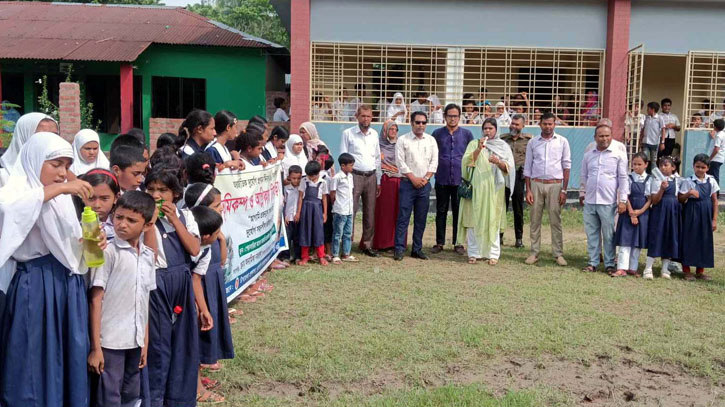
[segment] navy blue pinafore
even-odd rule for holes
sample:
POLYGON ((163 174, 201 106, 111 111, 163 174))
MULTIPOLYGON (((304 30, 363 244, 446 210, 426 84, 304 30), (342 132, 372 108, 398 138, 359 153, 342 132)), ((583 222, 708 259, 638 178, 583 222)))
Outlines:
POLYGON ((234 351, 225 290, 225 278, 221 262, 221 251, 219 242, 217 239, 211 246, 211 260, 206 274, 202 280, 207 305, 213 320, 213 328, 208 331, 201 331, 200 336, 200 359, 202 364, 214 364, 220 359, 234 359, 234 351))
POLYGON ((654 258, 660 257, 666 259, 677 259, 680 254, 680 231, 682 227, 681 210, 681 205, 678 200, 676 194, 676 179, 670 181, 668 186, 664 193, 660 202, 652 207, 649 219, 647 245, 647 256, 654 258))
POLYGON ((712 224, 713 209, 711 200, 712 188, 709 182, 695 184, 699 194, 698 198, 690 197, 685 204, 682 215, 684 227, 682 231, 680 247, 681 251, 681 262, 683 266, 688 266, 700 268, 714 268, 714 250, 712 224))
POLYGON ((324 245, 324 237, 323 206, 322 201, 318 196, 319 186, 305 181, 307 184, 302 205, 298 232, 299 236, 299 243, 301 247, 318 247, 324 245))
POLYGON ((52 255, 52 253, 26 262, 19 262, 7 292, 6 305, 0 328, 0 406, 46 407, 85 407, 89 405, 90 392, 87 359, 90 347, 88 332, 88 307, 85 282, 82 275, 74 274, 52 255))
MULTIPOLYGON (((633 225, 630 218, 627 213, 623 216, 619 216, 615 237, 616 245, 622 247, 643 248, 647 248, 647 239, 649 220, 649 210, 638 217, 638 225, 633 225)), ((635 182, 631 174, 630 177, 630 190, 629 201, 633 209, 638 210, 645 206, 647 199, 645 192, 645 187, 650 178, 649 174, 643 182, 635 182)))
MULTIPOLYGON (((196 308, 190 270, 191 258, 183 247, 176 231, 167 232, 161 220, 155 223, 161 234, 167 268, 156 270, 157 289, 150 293, 149 328, 148 374, 150 383, 151 403, 152 407, 195 407, 196 403, 199 358, 198 329, 196 308)), ((185 224, 184 214, 180 213, 180 221, 185 224)))

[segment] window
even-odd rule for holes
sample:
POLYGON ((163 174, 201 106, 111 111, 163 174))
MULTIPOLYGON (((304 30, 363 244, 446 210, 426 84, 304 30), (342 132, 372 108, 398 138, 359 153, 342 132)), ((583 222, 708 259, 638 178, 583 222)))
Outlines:
POLYGON ((194 109, 206 109, 206 88, 205 79, 182 78, 172 77, 152 77, 152 117, 163 118, 184 118, 194 109))
POLYGON ((436 95, 442 104, 470 102, 472 111, 479 117, 496 117, 496 103, 503 102, 510 113, 518 112, 527 114, 532 125, 540 113, 551 110, 557 114, 560 125, 579 126, 595 124, 600 116, 600 99, 602 85, 604 50, 596 50, 451 47, 359 44, 312 42, 311 88, 312 92, 311 114, 312 120, 355 121, 353 116, 356 105, 363 103, 371 105, 377 122, 386 119, 387 108, 396 92, 401 92, 410 112, 410 104, 418 98, 436 95))
POLYGON ((686 116, 688 129, 711 128, 714 120, 720 118, 725 118, 725 53, 707 52, 690 52, 688 56, 686 87, 686 116))

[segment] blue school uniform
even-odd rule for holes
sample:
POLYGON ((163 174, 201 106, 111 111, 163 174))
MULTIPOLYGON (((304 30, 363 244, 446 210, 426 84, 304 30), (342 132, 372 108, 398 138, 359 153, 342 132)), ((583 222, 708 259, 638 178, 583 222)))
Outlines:
POLYGON ((300 246, 305 247, 318 247, 324 245, 325 239, 323 216, 323 208, 322 199, 327 192, 325 181, 319 178, 316 184, 306 179, 300 185, 300 190, 304 190, 304 196, 301 210, 298 233, 300 246))
MULTIPOLYGON (((678 184, 678 179, 671 176, 668 180, 669 184, 663 195, 661 200, 658 204, 651 207, 649 219, 647 243, 647 256, 654 258, 660 257, 666 259, 677 259, 680 254, 680 230, 682 229, 681 206, 677 198, 678 184)), ((654 188, 652 188, 652 196, 656 193, 654 188)), ((652 178, 652 182, 660 183, 652 178)))
MULTIPOLYGON (((711 195, 720 189, 713 186, 712 176, 706 175, 704 182, 697 180, 694 176, 687 180, 689 186, 687 190, 696 189, 699 193, 699 198, 691 197, 685 203, 682 215, 683 224, 688 225, 682 231, 680 244, 681 254, 680 258, 683 265, 700 268, 714 268, 714 250, 712 224, 713 208, 711 195)), ((687 192, 683 190, 681 193, 687 192)))
MULTIPOLYGON (((148 375, 150 383, 151 405, 155 407, 196 407, 196 401, 199 359, 198 328, 195 302, 190 269, 191 257, 183 247, 176 231, 167 232, 161 220, 157 220, 156 226, 161 234, 164 253, 166 258, 167 267, 157 269, 156 276, 157 289, 150 294, 148 369, 148 375)), ((179 219, 186 225, 184 214, 180 213, 179 219)))
MULTIPOLYGON (((637 248, 641 249, 647 247, 647 239, 649 220, 649 211, 646 211, 638 217, 638 225, 633 225, 629 216, 619 216, 615 237, 616 246, 637 248)), ((647 201, 646 191, 650 176, 646 176, 643 182, 636 182, 634 176, 630 174, 630 189, 629 202, 634 210, 642 209, 647 201)))
POLYGON ((2 320, 0 341, 1 345, 0 365, 0 406, 45 407, 88 407, 90 391, 87 367, 87 358, 90 348, 88 333, 88 305, 83 275, 73 274, 52 255, 48 254, 25 262, 18 262, 15 274, 7 291, 7 301, 2 320))
POLYGON ((218 240, 211 245, 211 260, 206 274, 202 280, 207 305, 214 322, 213 328, 208 331, 200 331, 200 359, 202 364, 214 364, 220 359, 234 359, 234 351, 225 290, 225 277, 222 269, 220 244, 218 240))

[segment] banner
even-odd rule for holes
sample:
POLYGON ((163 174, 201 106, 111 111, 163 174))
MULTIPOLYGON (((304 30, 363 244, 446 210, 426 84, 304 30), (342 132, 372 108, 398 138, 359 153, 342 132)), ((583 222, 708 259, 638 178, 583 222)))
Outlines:
POLYGON ((223 267, 225 275, 225 290, 228 302, 243 292, 245 288, 254 282, 263 271, 267 268, 280 252, 287 249, 286 235, 282 216, 283 202, 283 192, 280 173, 281 165, 275 164, 264 169, 228 174, 221 173, 217 175, 214 186, 221 191, 222 214, 224 218, 222 229, 227 244, 227 262, 223 267))

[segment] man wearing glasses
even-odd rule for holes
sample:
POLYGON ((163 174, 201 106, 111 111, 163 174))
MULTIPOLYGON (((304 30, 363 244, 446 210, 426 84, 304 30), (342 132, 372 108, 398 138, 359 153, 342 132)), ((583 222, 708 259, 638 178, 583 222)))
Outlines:
POLYGON ((444 109, 444 118, 447 126, 435 130, 432 135, 438 146, 438 165, 435 177, 436 205, 436 243, 431 250, 432 254, 442 252, 445 240, 448 209, 452 206, 453 224, 452 242, 456 253, 464 255, 465 251, 462 245, 456 243, 459 207, 459 201, 457 190, 461 180, 461 160, 469 142, 473 140, 473 134, 467 129, 459 127, 461 115, 461 107, 455 104, 448 104, 444 109))
POLYGON ((430 195, 430 180, 438 168, 438 149, 436 141, 429 135, 425 131, 427 123, 427 115, 421 111, 411 113, 410 121, 412 126, 412 132, 399 137, 395 149, 396 164, 402 177, 399 188, 399 202, 400 208, 396 224, 394 260, 402 260, 406 248, 405 241, 410 220, 411 212, 414 212, 414 223, 413 242, 411 256, 423 260, 428 260, 427 256, 422 250, 422 240, 426 224, 430 195))

